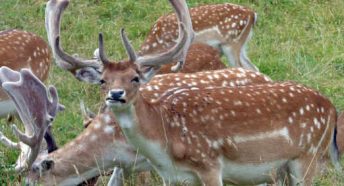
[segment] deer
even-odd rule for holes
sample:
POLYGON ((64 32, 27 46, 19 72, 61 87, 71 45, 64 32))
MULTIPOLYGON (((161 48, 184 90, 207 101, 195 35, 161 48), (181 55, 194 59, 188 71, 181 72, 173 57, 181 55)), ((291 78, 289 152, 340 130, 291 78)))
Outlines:
MULTIPOLYGON (((237 5, 227 4, 209 5, 193 8, 189 11, 194 15, 193 23, 199 25, 194 27, 195 31, 195 39, 200 41, 191 45, 187 61, 191 61, 180 71, 186 73, 207 70, 213 70, 226 68, 220 60, 214 60, 217 54, 212 57, 209 54, 215 53, 213 48, 205 46, 212 42, 223 50, 232 61, 237 61, 232 63, 236 66, 241 66, 258 71, 254 65, 250 63, 248 57, 247 59, 244 45, 249 40, 257 15, 253 10, 237 5), (239 61, 243 61, 243 65, 239 65, 239 61), (192 53, 198 52, 196 56, 192 53), (202 14, 207 11, 207 15, 202 14), (219 16, 219 20, 215 19, 219 16), (236 28, 232 27, 236 24, 236 28), (207 17, 203 19, 202 16, 207 17)), ((77 79, 81 81, 96 84, 100 82, 93 77, 98 77, 103 67, 99 60, 98 53, 98 49, 95 50, 93 59, 85 59, 77 56, 80 55, 71 55, 65 52, 65 58, 62 58, 56 54, 57 47, 55 39, 60 35, 60 31, 61 17, 64 11, 68 6, 69 0, 50 0, 47 4, 45 14, 45 25, 47 32, 49 43, 52 49, 54 58, 58 66, 72 74, 77 79)), ((167 49, 167 45, 173 45, 177 32, 175 32, 176 28, 170 29, 176 22, 174 13, 170 15, 160 18, 149 34, 141 48, 140 55, 146 55, 158 51, 167 49), (169 29, 170 36, 157 30, 165 30, 169 29), (167 23, 169 20, 173 21, 169 24, 158 24, 161 22, 167 23), (161 38, 156 43, 151 38, 161 38)), ((161 73, 177 71, 175 69, 168 70, 167 66, 162 68, 161 73)))
POLYGON ((1 87, 6 92, 13 102, 20 118, 24 125, 25 133, 19 130, 16 125, 12 125, 11 127, 15 136, 19 139, 19 142, 14 142, 8 138, 2 133, 0 131, 0 142, 11 149, 16 149, 21 151, 19 156, 16 162, 15 169, 19 174, 27 171, 37 157, 41 149, 42 140, 60 108, 63 106, 59 104, 56 88, 50 87, 46 89, 36 89, 37 87, 45 85, 35 76, 33 75, 30 69, 21 69, 20 72, 14 71, 6 67, 0 67, 0 73, 1 87))
POLYGON ((344 133, 344 112, 341 112, 338 117, 337 126, 337 135, 336 133, 337 139, 337 143, 340 154, 343 155, 344 149, 344 137, 343 139, 344 133))
MULTIPOLYGON (((107 107, 97 115, 96 115, 87 110, 84 105, 80 105, 84 118, 84 122, 87 126, 85 130, 77 137, 58 150, 51 153, 41 152, 32 165, 26 178, 26 183, 30 185, 35 183, 39 183, 45 185, 76 185, 103 172, 115 165, 122 167, 126 172, 131 171, 145 171, 153 169, 147 160, 134 149, 131 145, 127 143, 125 138, 115 120, 114 115, 107 107)), ((36 91, 29 95, 23 94, 27 100, 30 97, 38 97, 42 94, 36 94, 48 90, 43 83, 38 81, 30 82, 30 87, 36 91)), ((108 185, 120 185, 122 176, 116 167, 108 185)), ((33 73, 29 73, 24 77, 34 78, 33 73)), ((22 77, 23 81, 22 85, 28 82, 22 77)), ((10 94, 14 94, 16 90, 12 90, 10 94)), ((3 74, 4 69, 1 69, 0 74, 3 74)), ((7 76, 12 77, 7 72, 7 76)), ((37 108, 42 110, 44 108, 37 108)))
MULTIPOLYGON (((99 52, 96 51, 93 59, 86 60, 78 58, 63 51, 60 44, 60 40, 56 40, 60 33, 61 18, 65 9, 69 6, 69 1, 65 0, 55 1, 57 0, 50 0, 47 4, 45 14, 45 24, 47 32, 49 44, 52 49, 55 60, 60 67, 72 73, 76 79, 93 84, 101 84, 101 69, 103 68, 99 60, 99 52)), ((185 65, 181 72, 188 73, 205 70, 209 70, 224 69, 225 67, 221 60, 217 49, 201 43, 195 43, 190 46, 186 60, 191 62, 185 65)), ((209 81, 218 83, 224 86, 239 86, 254 83, 263 83, 272 81, 269 77, 258 72, 254 72, 239 68, 237 69, 225 69, 223 72, 218 70, 218 74, 221 78, 210 80, 209 81)), ((163 74, 171 72, 172 65, 167 64, 161 68, 157 73, 163 74)), ((182 82, 178 82, 178 84, 185 84, 182 82)), ((210 74, 204 74, 204 76, 208 76, 210 74)), ((192 81, 193 75, 189 82, 192 81)))
MULTIPOLYGON (((41 37, 33 33, 16 29, 8 29, 10 30, 0 31, 0 66, 6 66, 14 70, 19 70, 23 68, 29 68, 40 80, 45 81, 48 77, 51 61, 52 56, 50 51, 49 46, 41 37)), ((4 117, 15 114, 15 106, 11 99, 7 95, 4 91, 0 89, 0 117, 4 117)), ((58 148, 49 128, 45 137, 47 142, 49 153, 55 150, 58 148)))
MULTIPOLYGON (((0 60, 1 66, 6 66, 12 69, 17 70, 24 68, 29 68, 43 81, 47 79, 51 62, 51 55, 49 47, 47 43, 40 37, 32 33, 25 31, 15 29, 0 31, 0 60)), ((0 93, 0 99, 1 103, 0 116, 4 117, 8 114, 13 112, 15 109, 14 105, 9 98, 5 92, 1 90, 0 93)))
MULTIPOLYGON (((130 60, 114 63, 107 59, 104 49, 102 34, 99 35, 99 56, 103 64, 101 79, 102 88, 108 92, 104 100, 106 105, 111 108, 128 142, 138 149, 150 162, 153 167, 163 179, 164 185, 173 184, 179 181, 190 183, 195 183, 199 182, 203 185, 223 185, 222 181, 237 184, 283 183, 286 176, 289 181, 289 185, 310 185, 317 173, 318 164, 328 155, 336 168, 341 169, 338 160, 338 150, 334 141, 334 134, 337 119, 336 110, 332 103, 318 92, 303 85, 291 82, 280 82, 231 87, 216 86, 211 83, 201 83, 217 77, 210 72, 209 78, 199 78, 193 79, 194 85, 189 87, 177 86, 160 94, 156 93, 156 99, 146 100, 140 91, 140 87, 153 79, 169 81, 173 83, 184 81, 183 75, 171 78, 171 74, 155 75, 161 66, 176 61, 182 61, 193 37, 190 17, 185 1, 169 0, 175 9, 179 24, 179 33, 176 45, 166 51, 157 54, 137 57, 125 34, 122 33, 122 39, 130 60)), ((166 84, 162 84, 157 87, 158 90, 166 84)), ((197 77, 198 73, 194 73, 190 74, 197 77)))
MULTIPOLYGON (((112 182, 108 185, 116 185, 123 182, 122 178, 130 175, 134 172, 140 173, 153 170, 153 168, 144 156, 140 155, 138 150, 129 143, 127 141, 118 124, 112 111, 108 108, 103 109, 99 114, 92 113, 81 104, 82 113, 84 119, 83 124, 85 130, 77 137, 55 151, 50 153, 41 153, 37 158, 28 174, 27 179, 28 183, 33 183, 38 182, 44 185, 54 184, 59 185, 76 185, 91 178, 98 176, 102 171, 106 172, 114 168, 114 173, 112 177, 112 182), (47 161, 55 166, 44 166, 47 161), (82 146, 82 150, 77 150, 82 146), (54 180, 53 184, 50 180, 54 180)), ((208 81, 219 86, 242 86, 243 84, 264 83, 272 82, 269 78, 257 72, 249 71, 238 68, 236 69, 227 69, 220 71, 214 71, 212 75, 221 77, 221 79, 213 79, 208 81), (230 70, 231 75, 223 73, 230 70)), ((149 82, 146 86, 141 88, 140 91, 147 100, 156 101, 156 94, 163 94, 163 89, 157 90, 157 86, 164 84, 164 91, 172 90, 176 85, 169 82, 171 81, 163 78, 162 82, 159 78, 154 81, 149 82)), ((193 75, 184 75, 190 79, 180 82, 179 86, 188 87, 192 87, 193 75)), ((207 72, 203 72, 198 75, 207 79, 211 74, 207 72)), ((179 78, 178 74, 171 74, 171 78, 179 78)))
MULTIPOLYGON (((243 68, 255 71, 260 71, 254 64, 252 64, 246 53, 246 44, 251 39, 254 27, 258 17, 256 12, 246 7, 234 4, 226 3, 222 4, 217 4, 203 5, 191 8, 189 9, 195 36, 193 43, 203 43, 214 47, 222 51, 230 65, 234 67, 243 67, 243 68)), ((176 14, 172 13, 167 15, 160 17, 153 26, 140 48, 139 55, 155 54, 172 47, 177 39, 178 35, 178 26, 176 14)))

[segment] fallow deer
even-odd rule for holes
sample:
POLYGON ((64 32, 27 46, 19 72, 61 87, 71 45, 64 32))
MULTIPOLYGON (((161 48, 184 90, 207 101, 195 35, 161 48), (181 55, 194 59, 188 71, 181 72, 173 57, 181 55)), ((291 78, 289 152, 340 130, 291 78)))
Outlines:
MULTIPOLYGON (((50 66, 51 62, 51 55, 49 47, 47 43, 40 37, 32 33, 20 30, 12 29, 13 30, 0 31, 0 66, 6 66, 14 70, 19 70, 23 68, 27 68, 31 69, 38 78, 43 81, 47 79, 50 66)), ((16 111, 14 105, 4 91, 0 90, 0 116, 5 116, 11 112, 16 111)))
MULTIPOLYGON (((45 81, 48 77, 50 67, 51 63, 51 53, 48 44, 41 37, 30 32, 15 29, 0 31, 0 66, 6 66, 14 70, 19 70, 23 68, 27 68, 31 70, 40 80, 45 81)), ((0 89, 0 117, 5 117, 8 115, 12 115, 15 110, 15 106, 14 104, 4 91, 0 89)), ((50 130, 48 130, 45 138, 48 144, 48 149, 50 152, 58 148, 55 141, 53 138, 50 130)))
MULTIPOLYGON (((235 66, 243 66, 257 70, 255 66, 251 64, 245 54, 244 43, 248 40, 257 15, 252 11, 246 8, 240 6, 229 4, 211 5, 192 9, 195 18, 194 22, 201 25, 195 26, 196 32, 196 37, 199 41, 198 44, 191 45, 187 60, 188 62, 181 72, 195 72, 197 71, 223 69, 225 67, 217 57, 218 55, 212 48, 204 46, 200 43, 211 42, 217 46, 221 46, 222 50, 234 61, 237 61, 235 66), (202 15, 198 16, 203 10, 211 17, 199 20, 202 15), (217 12, 221 18, 217 21, 209 20, 214 18, 217 12), (239 65, 239 60, 244 61, 242 65, 239 65), (215 56, 211 57, 212 53, 215 56), (234 24, 237 28, 233 27, 234 24)), ((56 62, 60 67, 72 73, 77 79, 91 83, 99 83, 99 80, 91 82, 101 73, 102 66, 97 57, 85 60, 69 54, 65 53, 66 57, 62 59, 55 51, 57 50, 55 40, 56 37, 60 35, 60 31, 61 17, 69 2, 68 0, 50 0, 47 4, 45 13, 46 27, 49 43, 53 50, 53 54, 56 62)), ((155 52, 163 50, 169 45, 175 44, 173 38, 177 37, 176 27, 168 31, 171 35, 171 37, 156 30, 166 30, 169 26, 174 27, 175 21, 174 15, 170 15, 159 19, 157 25, 160 25, 159 22, 165 22, 172 19, 171 24, 164 25, 154 27, 148 37, 150 38, 156 34, 160 38, 157 42, 159 46, 155 45, 153 40, 147 38, 139 55, 147 55, 151 52, 155 52), (165 37, 160 37, 159 34, 163 34, 165 37), (150 40, 153 42, 150 48, 150 40), (163 41, 163 46, 159 45, 163 41)), ((165 66, 160 73, 171 72, 165 66)))
MULTIPOLYGON (((96 116, 88 113, 87 109, 82 109, 84 114, 84 125, 86 129, 77 137, 56 151, 48 154, 42 154, 35 162, 28 178, 32 182, 39 180, 42 184, 46 185, 53 180, 55 184, 77 184, 100 174, 99 170, 99 165, 103 165, 100 169, 105 171, 116 166, 123 169, 126 177, 130 171, 138 171, 151 170, 151 167, 138 152, 134 147, 127 143, 112 113, 108 110, 96 116), (37 171, 41 164, 45 164, 46 160, 54 163, 55 167, 49 167, 49 169, 41 169, 37 171), (104 130, 107 126, 112 126, 114 130, 104 130), (77 150, 80 146, 84 147, 80 150, 77 150), (103 161, 106 159, 116 161, 103 161), (69 162, 75 162, 71 165, 69 162), (92 156, 95 158, 88 158, 92 156)), ((139 90, 145 99, 151 102, 157 102, 157 96, 169 91, 173 91, 176 86, 192 88, 194 85, 194 81, 198 78, 206 79, 203 84, 210 83, 217 86, 239 86, 257 83, 268 83, 272 80, 258 72, 249 71, 238 68, 215 71, 213 72, 202 72, 195 76, 191 74, 170 74, 169 79, 165 79, 155 78, 139 90), (183 77, 184 81, 172 83, 171 80, 183 77)))
POLYGON ((21 172, 28 170, 38 155, 41 147, 41 143, 46 131, 52 122, 61 106, 58 101, 57 91, 54 87, 50 87, 47 89, 40 89, 39 86, 44 86, 38 78, 33 75, 31 71, 27 69, 23 69, 19 72, 13 71, 6 67, 0 67, 0 79, 2 88, 4 89, 11 98, 14 103, 20 118, 24 125, 25 133, 21 132, 15 125, 12 125, 13 133, 19 138, 20 142, 17 143, 12 141, 0 132, 0 142, 12 149, 20 149, 21 151, 16 163, 15 170, 21 172))
MULTIPOLYGON (((103 47, 102 36, 99 40, 99 56, 104 65, 101 82, 103 87, 108 93, 105 101, 107 106, 111 107, 121 128, 129 142, 135 146, 151 163, 163 179, 165 184, 174 183, 180 181, 193 183, 199 181, 204 185, 222 185, 222 181, 238 184, 250 184, 269 183, 274 181, 283 182, 284 177, 288 177, 290 185, 311 185, 319 163, 328 153, 336 167, 340 167, 338 160, 338 150, 334 142, 334 134, 337 117, 335 108, 329 100, 313 90, 301 85, 290 82, 260 84, 235 87, 223 87, 203 82, 217 77, 210 72, 207 79, 197 78, 192 81, 194 85, 190 87, 177 86, 165 92, 156 94, 156 99, 148 101, 139 90, 142 84, 151 80, 160 66, 184 58, 184 52, 189 46, 187 37, 192 37, 188 12, 185 1, 170 1, 176 10, 179 22, 179 36, 177 44, 172 48, 155 56, 129 57, 133 60, 117 63, 111 63, 105 56, 103 47)), ((177 79, 170 74, 165 74, 155 78, 173 83, 185 81, 182 75, 177 79)), ((129 56, 137 56, 122 33, 125 47, 128 51, 129 56)), ((157 86, 157 90, 166 85, 162 84, 157 86)), ((199 73, 194 73, 193 76, 197 77, 199 73)))
MULTIPOLYGON (((195 33, 194 43, 203 43, 217 48, 221 50, 227 58, 227 60, 233 67, 242 67, 251 70, 258 71, 258 68, 253 64, 250 61, 246 54, 245 44, 250 40, 253 30, 253 28, 257 20, 257 14, 252 10, 246 7, 233 4, 225 3, 223 4, 218 4, 206 5, 190 8, 190 13, 194 31, 195 33)), ((152 28, 141 47, 141 49, 138 53, 142 55, 154 54, 170 48, 174 45, 178 35, 178 25, 176 16, 173 12, 173 14, 166 15, 159 18, 152 28)))
POLYGON ((344 153, 344 112, 341 112, 338 117, 337 126, 337 135, 336 133, 337 139, 337 143, 339 150, 339 151, 341 155, 344 153))

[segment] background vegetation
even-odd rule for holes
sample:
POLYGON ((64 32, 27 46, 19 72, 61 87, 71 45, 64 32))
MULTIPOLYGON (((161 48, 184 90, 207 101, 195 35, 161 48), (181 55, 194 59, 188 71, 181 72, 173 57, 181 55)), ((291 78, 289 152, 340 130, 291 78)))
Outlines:
MULTIPOLYGON (((249 55, 252 61, 259 67, 262 72, 279 81, 290 80, 296 81, 317 89, 330 98, 339 110, 344 110, 344 0, 233 0, 229 2, 248 6, 252 8, 258 12, 259 17, 254 36, 249 44, 249 55)), ((167 1, 158 0, 120 0, 116 1, 108 0, 72 0, 64 15, 62 26, 62 41, 65 49, 70 53, 77 53, 83 56, 90 57, 97 46, 97 32, 104 32, 108 54, 113 59, 122 59, 126 56, 119 38, 119 29, 124 26, 137 49, 157 17, 172 11, 167 1)), ((75 137, 83 129, 79 110, 79 101, 84 100, 93 110, 97 110, 100 102, 98 87, 81 83, 76 80, 68 73, 61 70, 54 65, 51 71, 47 84, 52 84, 57 87, 62 103, 66 106, 67 110, 59 115, 54 124, 54 132, 60 146, 75 137)), ((16 28, 33 32, 45 38, 44 20, 45 0, 0 0, 0 30, 16 28)), ((13 185, 19 179, 14 172, 3 171, 14 163, 17 156, 17 153, 0 146, 0 185, 13 185)), ((344 185, 344 176, 331 172, 318 179, 316 185, 344 185)), ((230 0, 187 0, 190 7, 208 3, 224 3, 230 0)), ((10 136, 9 127, 2 121, 0 129, 10 136)), ((160 185, 155 177, 152 185, 160 185)))

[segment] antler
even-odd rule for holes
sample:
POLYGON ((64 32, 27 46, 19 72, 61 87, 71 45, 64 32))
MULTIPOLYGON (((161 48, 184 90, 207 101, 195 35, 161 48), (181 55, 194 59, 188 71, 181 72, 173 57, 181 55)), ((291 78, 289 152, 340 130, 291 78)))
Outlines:
POLYGON ((21 149, 21 153, 17 160, 15 170, 19 172, 27 170, 32 164, 37 157, 40 149, 41 143, 48 127, 52 124, 54 118, 61 107, 58 102, 58 97, 56 89, 51 85, 47 90, 44 84, 27 69, 24 69, 19 72, 13 71, 3 66, 0 70, 0 79, 3 88, 11 98, 15 104, 18 113, 24 125, 25 133, 21 132, 15 125, 12 125, 13 133, 19 138, 20 142, 18 143, 13 142, 1 133, 0 134, 0 141, 5 145, 11 148, 21 149))
MULTIPOLYGON (((121 29, 121 35, 123 44, 126 50, 129 57, 130 61, 135 62, 142 66, 159 66, 170 63, 177 60, 179 61, 176 65, 171 68, 172 71, 179 71, 182 67, 184 63, 187 52, 192 41, 194 37, 194 33, 190 16, 188 8, 185 1, 175 0, 169 0, 176 12, 179 24, 179 37, 174 47, 162 53, 155 55, 149 55, 141 56, 137 57, 136 53, 124 31, 124 29, 121 29)), ((99 38, 99 52, 101 61, 106 64, 110 61, 105 57, 104 47, 103 46, 102 36, 100 33, 99 38)))
POLYGON ((97 115, 90 110, 90 109, 86 107, 83 101, 80 102, 80 107, 81 113, 83 117, 83 124, 84 128, 87 128, 88 126, 93 120, 96 116, 97 115))
POLYGON ((100 73, 102 66, 99 62, 97 58, 85 60, 68 54, 61 48, 60 39, 60 27, 61 19, 63 12, 69 4, 69 0, 50 0, 47 4, 45 14, 45 24, 48 36, 48 40, 51 47, 52 47, 53 55, 58 66, 66 70, 71 72, 77 79, 82 80, 82 77, 79 77, 79 74, 85 72, 100 73))

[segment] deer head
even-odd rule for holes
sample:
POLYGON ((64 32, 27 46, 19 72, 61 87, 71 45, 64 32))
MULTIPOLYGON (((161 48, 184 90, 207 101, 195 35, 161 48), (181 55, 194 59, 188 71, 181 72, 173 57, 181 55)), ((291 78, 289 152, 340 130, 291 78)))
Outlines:
POLYGON ((21 132, 14 124, 12 127, 14 134, 19 138, 20 142, 18 143, 13 142, 6 137, 1 132, 0 136, 1 142, 5 145, 11 148, 20 149, 21 151, 16 164, 15 171, 21 172, 26 170, 31 167, 32 164, 38 155, 42 141, 47 129, 52 123, 60 107, 58 101, 57 91, 54 87, 50 87, 47 89, 43 89, 39 87, 45 87, 38 78, 34 76, 30 70, 24 69, 19 72, 13 71, 6 67, 2 67, 0 70, 0 78, 3 88, 11 98, 15 104, 18 114, 24 125, 25 133, 21 132), (30 94, 30 97, 26 96, 30 94))

